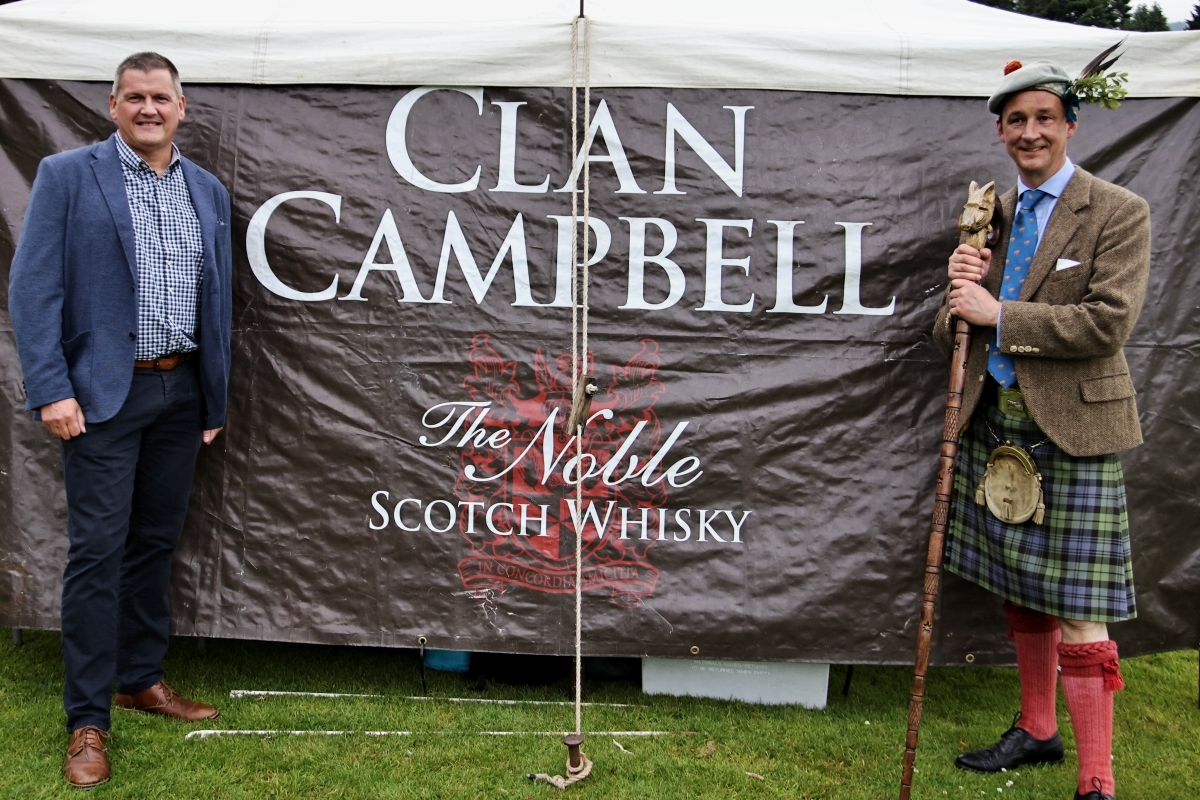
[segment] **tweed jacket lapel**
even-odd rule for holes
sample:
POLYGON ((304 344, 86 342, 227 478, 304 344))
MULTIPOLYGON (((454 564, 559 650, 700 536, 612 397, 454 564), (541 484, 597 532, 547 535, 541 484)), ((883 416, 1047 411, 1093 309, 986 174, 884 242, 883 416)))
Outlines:
POLYGON ((992 249, 992 263, 988 273, 982 284, 991 294, 994 298, 998 298, 1002 284, 1008 244, 1008 235, 1011 230, 1015 212, 1017 190, 1015 186, 1000 197, 1000 203, 1002 215, 1002 228, 999 232, 996 245, 992 249))
MULTIPOLYGON (((92 168, 114 221, 119 238, 122 244, 135 285, 137 284, 136 240, 128 197, 116 144, 112 137, 101 144, 93 151, 92 168)), ((120 135, 114 132, 113 137, 120 135)))
POLYGON ((1057 261, 1078 229, 1080 224, 1076 212, 1089 205, 1092 176, 1077 167, 1057 203, 1040 242, 1019 296, 1019 301, 1028 301, 1055 267, 1057 261))

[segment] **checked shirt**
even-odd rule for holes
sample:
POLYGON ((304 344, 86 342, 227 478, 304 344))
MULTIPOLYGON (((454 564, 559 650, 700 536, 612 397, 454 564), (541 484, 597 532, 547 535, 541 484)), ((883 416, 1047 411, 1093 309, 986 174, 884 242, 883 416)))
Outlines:
POLYGON ((196 326, 202 271, 203 241, 199 221, 192 203, 177 149, 173 147, 172 161, 162 178, 117 135, 116 141, 134 228, 136 249, 138 322, 134 360, 151 360, 158 357, 197 349, 196 326))

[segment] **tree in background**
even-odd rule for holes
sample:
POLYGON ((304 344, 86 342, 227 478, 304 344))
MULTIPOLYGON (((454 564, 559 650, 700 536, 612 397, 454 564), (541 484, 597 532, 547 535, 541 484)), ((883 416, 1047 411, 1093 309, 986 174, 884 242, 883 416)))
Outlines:
POLYGON ((1083 25, 1117 29, 1124 28, 1131 19, 1130 0, 973 0, 982 4, 1035 17, 1083 25))
POLYGON ((1188 30, 1200 30, 1200 2, 1197 2, 1193 10, 1192 17, 1188 24, 1188 30))
POLYGON ((1144 4, 1139 4, 1126 24, 1125 29, 1133 31, 1169 31, 1169 22, 1157 1, 1152 6, 1148 7, 1144 4))

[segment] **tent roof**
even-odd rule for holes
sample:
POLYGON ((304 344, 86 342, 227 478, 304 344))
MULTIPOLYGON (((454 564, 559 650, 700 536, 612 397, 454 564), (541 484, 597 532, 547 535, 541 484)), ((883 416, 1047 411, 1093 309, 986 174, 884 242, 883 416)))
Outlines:
MULTIPOLYGON (((51 79, 108 80, 122 57, 137 50, 157 50, 175 60, 186 83, 568 86, 571 82, 571 20, 578 12, 577 0, 439 0, 419 3, 378 0, 212 0, 202 3, 148 3, 143 0, 25 0, 0 7, 0 77, 51 79)), ((586 0, 592 40, 591 81, 596 86, 755 88, 909 95, 988 96, 1009 59, 1053 58, 1074 75, 1094 54, 1117 41, 1123 33, 1030 18, 959 0, 586 0)), ((1132 33, 1119 66, 1130 73, 1130 96, 1200 96, 1200 32, 1132 33)))

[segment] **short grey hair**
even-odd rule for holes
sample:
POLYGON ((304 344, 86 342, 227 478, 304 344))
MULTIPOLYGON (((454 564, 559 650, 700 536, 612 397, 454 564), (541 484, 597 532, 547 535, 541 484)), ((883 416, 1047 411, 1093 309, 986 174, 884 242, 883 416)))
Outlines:
POLYGON ((174 64, 163 55, 150 51, 134 53, 127 57, 121 62, 116 71, 112 88, 112 93, 115 97, 118 92, 121 78, 124 72, 130 69, 146 72, 158 69, 164 69, 168 71, 172 79, 175 90, 178 96, 182 97, 183 93, 178 71, 174 64))

